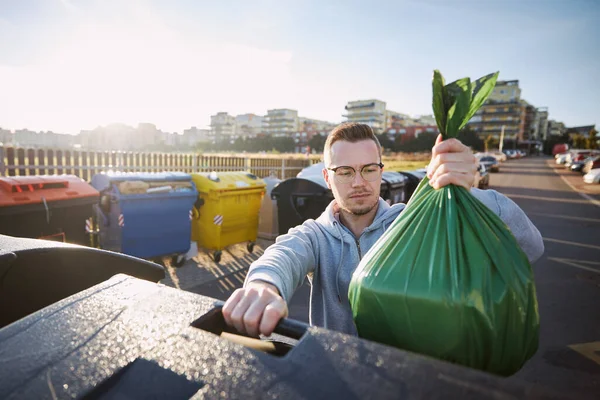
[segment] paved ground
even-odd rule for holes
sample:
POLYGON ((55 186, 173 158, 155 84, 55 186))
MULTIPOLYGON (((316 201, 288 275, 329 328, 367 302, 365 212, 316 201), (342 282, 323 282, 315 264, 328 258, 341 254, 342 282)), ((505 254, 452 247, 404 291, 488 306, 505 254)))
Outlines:
MULTIPOLYGON (((581 175, 556 165, 551 157, 532 157, 504 162, 499 173, 493 173, 490 180, 491 188, 506 194, 523 208, 542 234, 546 248, 544 256, 534 265, 541 323, 540 349, 520 372, 510 379, 522 379, 563 390, 600 393, 600 185, 593 186, 584 184, 581 175)), ((169 277, 162 283, 225 300, 231 292, 241 285, 248 267, 271 242, 260 241, 252 254, 248 254, 245 245, 233 246, 224 252, 220 264, 215 264, 208 253, 201 251, 198 256, 179 269, 169 268, 169 277)), ((290 309, 291 318, 307 321, 309 285, 304 285, 294 296, 290 309)))

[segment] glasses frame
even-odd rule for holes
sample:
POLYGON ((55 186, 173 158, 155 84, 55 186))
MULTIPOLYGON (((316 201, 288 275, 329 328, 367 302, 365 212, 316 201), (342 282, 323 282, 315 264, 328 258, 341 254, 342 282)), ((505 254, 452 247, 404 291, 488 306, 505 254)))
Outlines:
MULTIPOLYGON (((341 178, 336 175, 336 171, 341 168, 348 168, 352 169, 353 173, 351 179, 347 182, 341 182, 344 183, 348 183, 352 182, 355 178, 356 176, 356 172, 357 172, 355 168, 350 166, 340 166, 332 168, 328 167, 326 169, 334 172, 334 175, 335 179, 339 180, 341 178)), ((374 180, 372 181, 365 179, 363 175, 363 172, 365 168, 373 166, 379 166, 380 168, 380 172, 382 171, 384 167, 384 163, 378 162, 380 163, 373 163, 367 164, 362 166, 360 170, 360 175, 362 179, 368 182, 374 182, 374 180)))

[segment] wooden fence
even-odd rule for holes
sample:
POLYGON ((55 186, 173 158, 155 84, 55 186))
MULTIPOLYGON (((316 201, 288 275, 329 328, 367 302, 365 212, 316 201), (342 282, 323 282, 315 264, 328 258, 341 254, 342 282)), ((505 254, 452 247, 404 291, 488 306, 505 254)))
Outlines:
POLYGON ((280 179, 295 177, 302 169, 319 161, 319 157, 294 158, 283 155, 278 157, 268 156, 213 155, 207 154, 183 153, 133 152, 107 151, 85 151, 66 149, 40 149, 5 147, 0 146, 0 176, 14 176, 68 174, 73 174, 87 181, 95 174, 108 171, 129 172, 148 172, 177 171, 191 173, 217 171, 247 171, 262 178, 274 174, 280 179))

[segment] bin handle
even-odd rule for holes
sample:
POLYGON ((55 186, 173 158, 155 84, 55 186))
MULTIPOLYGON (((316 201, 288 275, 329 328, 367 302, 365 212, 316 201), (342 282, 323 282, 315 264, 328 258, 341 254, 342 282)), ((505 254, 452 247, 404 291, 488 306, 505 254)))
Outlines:
MULTIPOLYGON (((300 340, 303 335, 308 331, 309 325, 303 322, 291 319, 286 318, 282 318, 278 323, 274 329, 274 333, 293 339, 300 340)), ((224 301, 217 300, 214 304, 216 310, 221 311, 224 305, 224 301)))
POLYGON ((103 221, 103 226, 107 227, 110 225, 110 221, 104 213, 99 205, 95 204, 93 206, 97 214, 101 216, 103 221))

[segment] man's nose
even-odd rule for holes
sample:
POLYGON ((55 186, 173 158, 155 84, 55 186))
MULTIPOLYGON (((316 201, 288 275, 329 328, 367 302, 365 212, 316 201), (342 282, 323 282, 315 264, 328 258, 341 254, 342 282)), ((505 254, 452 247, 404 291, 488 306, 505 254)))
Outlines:
POLYGON ((352 182, 352 186, 361 186, 366 184, 366 180, 363 178, 361 173, 360 172, 356 172, 354 176, 352 182))

